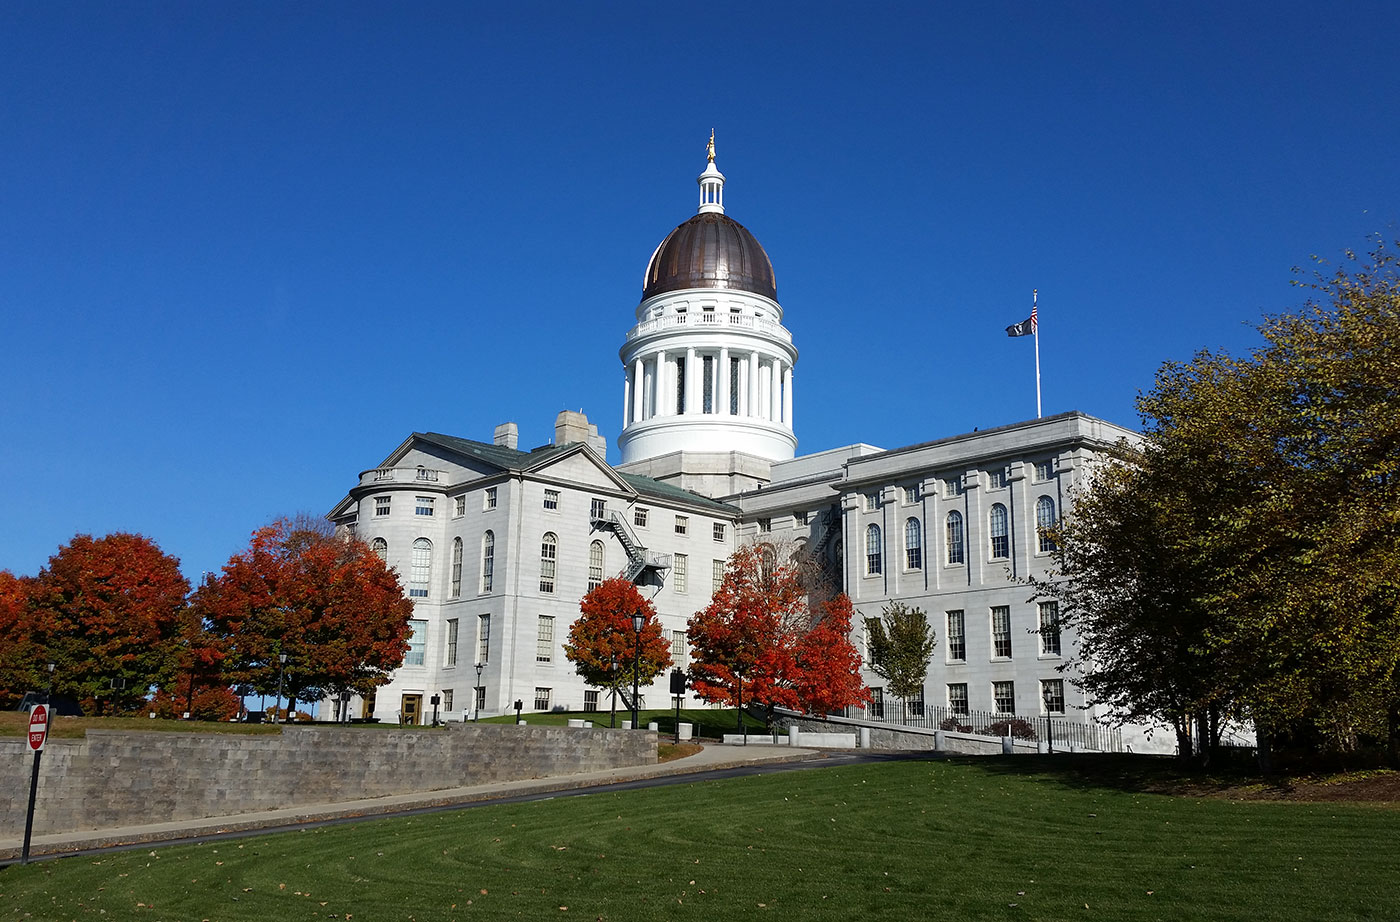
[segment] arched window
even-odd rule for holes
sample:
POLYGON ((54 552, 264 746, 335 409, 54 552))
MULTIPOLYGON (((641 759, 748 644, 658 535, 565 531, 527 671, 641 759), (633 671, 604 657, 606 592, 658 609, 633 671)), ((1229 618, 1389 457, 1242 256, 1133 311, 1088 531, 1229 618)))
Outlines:
POLYGON ((461 537, 453 538, 452 551, 450 597, 455 599, 460 597, 461 589, 463 558, 463 543, 461 537))
POLYGON ((484 533, 482 541, 481 586, 481 593, 487 593, 492 592, 494 565, 494 533, 489 530, 484 533))
POLYGON ((906 520, 904 531, 905 547, 905 567, 909 570, 918 570, 922 568, 922 532, 920 523, 917 518, 911 517, 906 520))
POLYGON ((388 545, 386 540, 380 537, 376 537, 371 542, 371 548, 379 557, 383 561, 387 563, 388 551, 388 545))
POLYGON ((428 598, 431 580, 432 558, 432 542, 426 538, 420 538, 413 541, 411 563, 409 596, 416 598, 428 598))
POLYGON ((600 586, 603 579, 605 560, 605 550, 602 542, 595 540, 590 544, 589 557, 588 590, 592 591, 600 586))
POLYGON ((946 520, 946 537, 947 559, 948 564, 961 564, 965 563, 963 517, 959 511, 949 511, 946 520))
POLYGON ((546 533, 542 538, 539 589, 543 593, 553 593, 555 589, 556 568, 558 551, 558 539, 554 533, 546 533))
POLYGON ((1040 552, 1050 552, 1056 549, 1054 542, 1048 534, 1049 529, 1053 528, 1056 523, 1055 502, 1050 496, 1042 495, 1036 502, 1036 516, 1038 536, 1038 548, 1040 552))
POLYGON ((992 506, 989 515, 989 530, 992 559, 1004 559, 1009 557, 1009 544, 1007 511, 1004 505, 997 503, 992 506))
POLYGON ((882 573, 882 548, 881 531, 878 525, 872 524, 866 528, 866 575, 877 575, 882 573))

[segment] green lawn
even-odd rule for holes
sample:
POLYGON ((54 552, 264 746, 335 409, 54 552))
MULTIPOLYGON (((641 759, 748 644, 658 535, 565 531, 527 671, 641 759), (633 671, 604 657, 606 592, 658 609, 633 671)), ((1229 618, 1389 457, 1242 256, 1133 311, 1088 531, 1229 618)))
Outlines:
POLYGON ((1400 865, 1395 851, 1400 810, 1331 804, 1245 803, 1138 793, 1116 779, 1111 787, 1094 783, 1092 770, 1061 773, 1074 760, 1006 759, 907 762, 814 770, 388 820, 195 847, 143 849, 100 859, 73 858, 0 871, 0 919, 206 920, 467 920, 471 919, 730 920, 740 917, 843 922, 866 919, 955 920, 1371 920, 1400 918, 1400 865))
MULTIPOLYGON (((681 709, 681 722, 694 724, 694 733, 697 738, 718 739, 724 734, 739 733, 735 709, 681 709)), ((521 716, 529 725, 552 726, 565 726, 569 719, 591 720, 595 727, 609 727, 612 712, 605 710, 600 712, 524 712, 521 716)), ((639 711, 639 723, 644 727, 655 720, 663 737, 673 735, 675 727, 675 710, 644 710, 639 711)), ((763 722, 745 713, 744 718, 750 734, 765 733, 763 722)), ((515 723, 514 713, 504 716, 482 719, 482 723, 515 723)), ((630 712, 620 709, 617 714, 617 726, 621 728, 623 720, 630 719, 630 712)))

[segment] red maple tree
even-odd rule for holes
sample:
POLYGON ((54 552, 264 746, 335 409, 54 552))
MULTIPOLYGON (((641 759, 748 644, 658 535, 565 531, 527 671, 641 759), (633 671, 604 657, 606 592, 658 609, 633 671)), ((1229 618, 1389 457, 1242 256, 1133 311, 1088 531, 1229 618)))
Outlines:
POLYGON ((26 691, 42 690, 47 679, 41 654, 35 645, 33 633, 34 626, 29 604, 29 579, 16 576, 8 571, 0 571, 0 709, 11 709, 21 700, 26 691))
POLYGON ((150 687, 172 673, 179 658, 179 625, 190 586, 179 570, 179 561, 161 551, 154 541, 141 535, 116 533, 100 538, 80 534, 51 557, 48 564, 30 584, 34 643, 47 662, 55 662, 54 693, 78 699, 86 709, 127 711, 142 703, 150 687), (122 687, 112 688, 115 679, 122 687))
POLYGON ((633 685, 634 661, 640 662, 636 672, 639 686, 651 685, 654 679, 672 664, 670 643, 666 638, 651 602, 644 598, 632 583, 622 578, 613 578, 605 581, 585 595, 580 604, 581 615, 570 627, 564 653, 587 683, 596 687, 623 690, 633 685), (638 638, 633 626, 632 615, 639 610, 646 617, 640 637, 640 658, 636 657, 638 638), (617 671, 611 668, 614 656, 618 665, 617 671))
POLYGON ((849 639, 852 605, 844 595, 827 596, 815 591, 805 570, 807 562, 789 554, 785 559, 770 545, 739 547, 727 562, 723 581, 709 605, 690 620, 688 637, 692 653, 691 686, 703 700, 737 706, 755 704, 771 709, 778 707, 823 714, 868 700, 868 690, 860 677, 860 657, 849 639))
POLYGON ((223 660, 222 684, 245 685, 267 695, 274 692, 282 675, 284 696, 292 702, 344 690, 366 695, 385 682, 407 653, 413 607, 396 575, 367 544, 352 537, 331 534, 304 522, 284 519, 254 532, 248 549, 232 557, 220 574, 198 589, 194 601, 215 641, 212 645, 223 660), (284 670, 278 654, 289 657, 284 670))

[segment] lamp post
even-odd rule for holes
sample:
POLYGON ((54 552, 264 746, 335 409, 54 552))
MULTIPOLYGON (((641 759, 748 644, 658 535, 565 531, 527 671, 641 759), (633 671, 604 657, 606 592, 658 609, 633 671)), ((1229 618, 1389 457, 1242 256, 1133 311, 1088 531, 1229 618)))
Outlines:
POLYGON ((278 655, 279 663, 279 677, 276 701, 273 718, 273 723, 280 723, 280 710, 284 684, 285 668, 288 658, 287 653, 281 653, 278 655))
POLYGON ((615 729, 616 725, 617 681, 617 674, 619 667, 619 663, 617 655, 615 653, 611 655, 612 694, 611 717, 610 728, 615 729))
POLYGON ((738 703, 737 714, 737 727, 744 736, 744 745, 747 745, 746 730, 743 718, 742 677, 742 671, 737 668, 734 671, 736 683, 738 703))
POLYGON ((477 681, 473 696, 474 698, 474 711, 473 722, 479 721, 479 713, 483 696, 481 682, 481 678, 484 666, 483 662, 476 662, 475 667, 477 681))
POLYGON ((47 664, 48 682, 45 694, 45 704, 51 704, 54 675, 56 664, 51 662, 47 664))
POLYGON ((634 730, 639 729, 638 699, 639 694, 640 642, 640 637, 645 621, 645 614, 639 610, 632 615, 632 623, 635 635, 634 660, 634 673, 632 707, 632 726, 634 730))
POLYGON ((521 713, 523 706, 523 701, 520 699, 516 699, 514 703, 514 708, 516 712, 516 725, 518 726, 521 722, 521 713))

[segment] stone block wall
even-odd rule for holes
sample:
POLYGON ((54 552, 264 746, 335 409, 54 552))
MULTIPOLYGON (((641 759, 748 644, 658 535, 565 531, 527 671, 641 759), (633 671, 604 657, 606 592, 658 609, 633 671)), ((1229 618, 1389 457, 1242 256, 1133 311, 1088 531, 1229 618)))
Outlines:
MULTIPOLYGON (((387 730, 286 726, 280 734, 245 735, 91 729, 84 740, 49 739, 42 760, 35 819, 35 834, 101 829, 328 803, 656 763, 656 733, 467 723, 443 731, 409 728, 387 730)), ((22 737, 0 742, 0 838, 22 837, 32 759, 22 737)))

